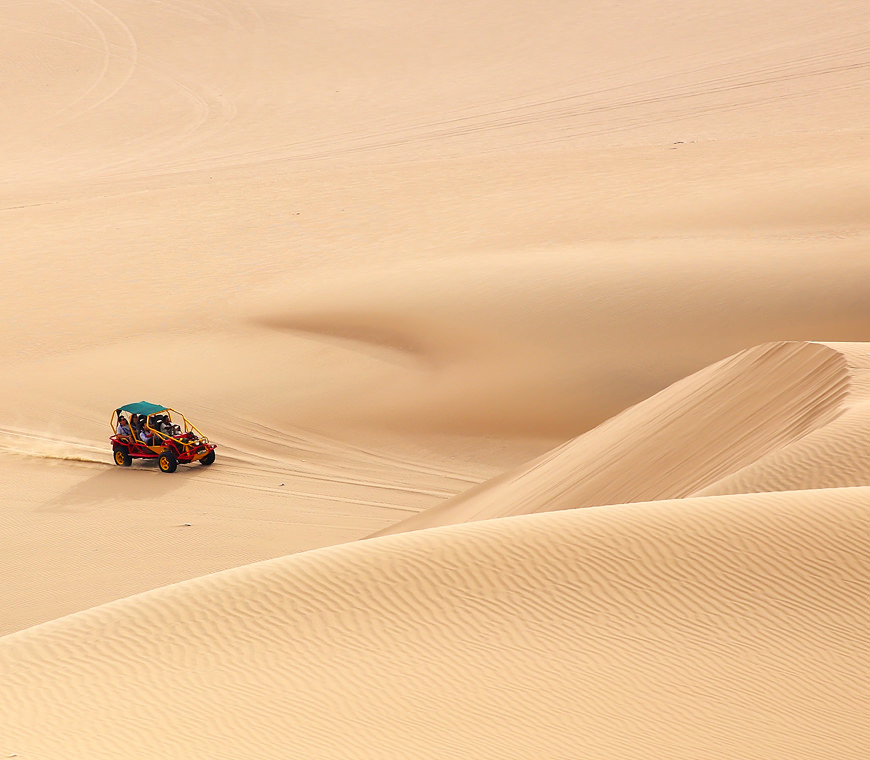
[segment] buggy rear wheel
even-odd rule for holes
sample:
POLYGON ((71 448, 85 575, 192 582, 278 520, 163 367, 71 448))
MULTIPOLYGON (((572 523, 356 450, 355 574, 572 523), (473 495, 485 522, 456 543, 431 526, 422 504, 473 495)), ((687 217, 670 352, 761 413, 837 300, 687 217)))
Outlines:
POLYGON ((176 455, 171 451, 165 451, 158 457, 158 464, 159 468, 162 472, 169 473, 175 472, 177 468, 178 462, 176 455))
POLYGON ((206 456, 199 460, 202 465, 207 466, 213 464, 216 456, 213 448, 206 456))
POLYGON ((113 450, 113 458, 116 465, 120 466, 129 467, 132 462, 132 458, 129 454, 126 449, 119 447, 115 447, 113 450))

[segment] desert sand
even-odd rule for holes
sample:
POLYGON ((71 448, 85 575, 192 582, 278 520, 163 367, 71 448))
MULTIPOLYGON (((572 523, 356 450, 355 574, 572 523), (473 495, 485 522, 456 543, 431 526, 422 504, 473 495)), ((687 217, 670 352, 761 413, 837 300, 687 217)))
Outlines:
POLYGON ((870 741, 870 445, 870 8, 857 0, 624 4, 505 1, 283 3, 272 0, 0 2, 4 117, 0 122, 0 757, 39 758, 764 758, 865 758, 870 741), (218 446, 216 463, 163 474, 150 462, 112 465, 109 418, 118 405, 144 399, 182 409, 218 446))

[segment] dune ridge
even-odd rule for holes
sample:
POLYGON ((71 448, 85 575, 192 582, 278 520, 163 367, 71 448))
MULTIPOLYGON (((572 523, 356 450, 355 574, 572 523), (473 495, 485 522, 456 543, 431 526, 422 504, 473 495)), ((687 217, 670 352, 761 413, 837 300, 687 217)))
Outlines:
POLYGON ((4 688, 0 695, 0 751, 25 757, 67 754, 97 758, 182 757, 432 757, 601 757, 624 754, 666 758, 862 758, 870 735, 866 709, 870 688, 862 672, 868 653, 868 487, 824 491, 697 498, 539 514, 426 530, 317 550, 231 570, 121 600, 0 639, 4 688))
POLYGON ((870 344, 828 344, 843 354, 849 366, 850 391, 844 402, 842 413, 834 420, 809 432, 806 436, 763 455, 756 461, 693 494, 704 495, 829 488, 870 483, 870 452, 866 440, 866 431, 870 425, 870 344))
MULTIPOLYGON (((856 369, 843 352, 825 344, 798 342, 775 342, 750 348, 691 375, 588 432, 525 465, 497 477, 375 534, 379 535, 465 521, 552 510, 683 497, 703 492, 736 472, 752 467, 759 459, 771 458, 836 421, 854 402, 851 379, 856 369)), ((842 482, 843 476, 838 469, 831 479, 837 485, 853 485, 862 482, 842 482)), ((851 415, 843 424, 853 425, 851 415)))

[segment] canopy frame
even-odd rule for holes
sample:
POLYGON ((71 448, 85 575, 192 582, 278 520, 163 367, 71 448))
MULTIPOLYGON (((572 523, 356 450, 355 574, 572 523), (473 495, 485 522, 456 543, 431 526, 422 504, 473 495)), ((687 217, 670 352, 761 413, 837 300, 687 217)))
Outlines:
POLYGON ((162 412, 169 408, 165 406, 145 401, 140 401, 127 404, 117 408, 117 411, 124 411, 133 414, 148 416, 162 412))

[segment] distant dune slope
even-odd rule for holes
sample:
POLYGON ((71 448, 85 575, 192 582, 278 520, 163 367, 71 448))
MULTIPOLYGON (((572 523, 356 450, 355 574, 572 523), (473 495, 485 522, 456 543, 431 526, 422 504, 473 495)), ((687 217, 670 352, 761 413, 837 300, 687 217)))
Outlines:
POLYGON ((108 758, 442 758, 619 757, 772 760, 865 758, 870 739, 868 662, 870 488, 677 500, 524 516, 417 532, 323 549, 232 570, 125 599, 0 639, 0 752, 3 756, 108 758))
MULTIPOLYGON (((515 469, 381 532, 383 534, 466 521, 577 507, 685 497, 721 482, 724 490, 730 476, 763 461, 776 461, 812 432, 811 448, 826 429, 857 399, 849 395, 861 353, 857 348, 848 356, 833 346, 802 342, 777 342, 748 349, 696 373, 525 466, 515 469)), ((847 465, 845 469, 827 468, 826 482, 836 486, 856 484, 846 473, 855 471, 847 465)), ((780 489, 788 486, 802 465, 795 463, 779 476, 780 489)), ((813 449, 807 456, 824 458, 831 447, 823 442, 820 454, 813 449)), ((854 410, 841 424, 852 425, 854 410)))

